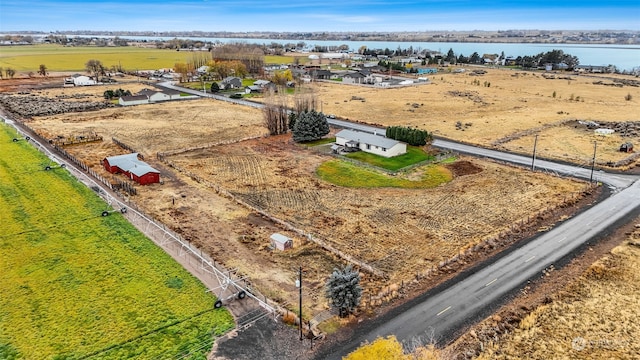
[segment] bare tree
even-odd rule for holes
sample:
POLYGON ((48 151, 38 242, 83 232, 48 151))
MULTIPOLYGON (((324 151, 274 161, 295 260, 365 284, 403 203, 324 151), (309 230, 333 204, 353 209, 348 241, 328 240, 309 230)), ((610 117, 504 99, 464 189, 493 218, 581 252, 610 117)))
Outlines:
POLYGON ((270 135, 277 135, 286 133, 288 130, 288 110, 286 104, 286 97, 277 95, 273 90, 269 90, 269 92, 265 98, 263 112, 265 125, 269 131, 270 135))
POLYGON ((315 90, 313 87, 299 87, 294 96, 294 111, 297 115, 303 112, 307 112, 313 110, 318 110, 319 99, 315 90))
POLYGON ((85 63, 85 67, 86 71, 94 76, 96 82, 100 81, 99 80, 99 76, 103 74, 104 74, 104 67, 100 60, 92 59, 91 59, 85 63))

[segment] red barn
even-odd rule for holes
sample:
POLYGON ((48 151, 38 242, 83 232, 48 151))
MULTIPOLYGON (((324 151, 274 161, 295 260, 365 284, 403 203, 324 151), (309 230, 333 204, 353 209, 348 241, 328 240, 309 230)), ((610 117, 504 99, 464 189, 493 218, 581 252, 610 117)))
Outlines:
POLYGON ((115 174, 122 173, 132 180, 137 182, 142 185, 156 183, 160 183, 160 175, 159 171, 153 168, 146 163, 138 159, 138 152, 129 154, 114 156, 103 159, 103 165, 106 170, 115 174))

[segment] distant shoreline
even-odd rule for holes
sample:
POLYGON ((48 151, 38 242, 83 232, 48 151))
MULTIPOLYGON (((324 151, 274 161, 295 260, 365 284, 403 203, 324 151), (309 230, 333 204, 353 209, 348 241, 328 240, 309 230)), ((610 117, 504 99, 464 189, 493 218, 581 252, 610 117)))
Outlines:
POLYGON ((436 31, 414 32, 261 32, 214 32, 192 31, 168 31, 164 32, 146 31, 99 31, 83 30, 81 31, 54 31, 50 32, 34 31, 7 31, 0 33, 0 35, 20 35, 43 36, 53 35, 111 37, 151 37, 174 38, 186 37, 251 39, 305 41, 382 41, 405 42, 489 43, 551 44, 569 44, 640 45, 640 31, 580 30, 517 30, 495 31, 436 31))

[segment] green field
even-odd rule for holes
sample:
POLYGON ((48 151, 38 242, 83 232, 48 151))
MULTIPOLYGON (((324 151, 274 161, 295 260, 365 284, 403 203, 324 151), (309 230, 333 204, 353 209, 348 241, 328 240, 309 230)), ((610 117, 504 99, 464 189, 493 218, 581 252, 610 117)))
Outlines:
POLYGON ((412 189, 432 188, 452 180, 452 175, 450 171, 443 166, 435 164, 425 166, 419 171, 422 171, 418 179, 413 180, 389 175, 359 166, 346 161, 338 160, 331 160, 325 162, 318 167, 316 171, 319 177, 324 180, 340 186, 360 188, 373 188, 388 187, 412 189))
MULTIPOLYGON (((165 49, 145 48, 131 46, 125 47, 65 46, 52 44, 36 45, 0 46, 0 68, 11 68, 19 72, 32 72, 37 73, 41 64, 45 64, 49 72, 85 72, 85 63, 91 59, 100 60, 105 67, 120 66, 127 71, 144 70, 151 70, 165 68, 173 68, 175 63, 188 61, 194 52, 165 49)), ((265 56, 265 64, 286 64, 293 63, 293 57, 285 56, 265 56)), ((300 62, 305 62, 307 58, 302 58, 300 62)))
POLYGON ((128 71, 141 70, 150 70, 164 68, 173 68, 176 62, 185 62, 192 56, 193 52, 162 49, 132 47, 94 47, 90 46, 78 47, 47 44, 43 45, 0 46, 0 67, 13 69, 19 72, 38 71, 41 64, 46 65, 48 71, 73 72, 85 72, 85 62, 91 59, 100 60, 105 67, 120 66, 128 71))
POLYGON ((0 275, 0 359, 73 359, 88 358, 111 359, 155 359, 176 358, 183 355, 190 359, 204 359, 215 338, 233 327, 233 319, 225 308, 213 310, 215 300, 201 283, 132 226, 117 212, 105 217, 101 216, 107 205, 90 190, 78 182, 64 169, 43 170, 49 161, 25 141, 11 142, 15 134, 7 125, 0 124, 0 275))

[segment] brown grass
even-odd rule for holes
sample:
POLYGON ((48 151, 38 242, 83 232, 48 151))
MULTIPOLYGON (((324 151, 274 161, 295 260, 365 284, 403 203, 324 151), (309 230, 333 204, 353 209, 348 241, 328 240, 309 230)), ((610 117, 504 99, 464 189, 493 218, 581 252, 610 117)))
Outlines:
POLYGON ((331 158, 291 145, 288 135, 277 138, 253 140, 179 155, 170 159, 174 164, 211 182, 230 192, 243 201, 326 241, 336 248, 388 274, 392 281, 410 280, 416 273, 435 266, 459 252, 524 220, 531 214, 547 206, 553 206, 564 202, 566 194, 580 191, 584 184, 539 174, 530 174, 521 170, 478 160, 472 161, 483 170, 479 173, 460 177, 450 183, 434 189, 420 190, 392 189, 355 189, 338 187, 320 180, 314 175, 315 167, 331 158))
MULTIPOLYGON (((486 146, 492 146, 493 142, 526 130, 548 127, 569 120, 612 121, 640 121, 640 87, 618 87, 592 84, 596 81, 614 83, 606 78, 577 75, 557 74, 556 79, 545 79, 540 72, 529 72, 489 69, 486 75, 470 77, 469 72, 459 74, 447 73, 430 76, 432 83, 395 89, 384 89, 319 82, 315 86, 322 103, 322 111, 353 120, 384 125, 396 125, 413 126, 432 131, 435 135, 486 146), (627 93, 632 95, 632 101, 624 100, 627 93), (457 122, 463 123, 460 131, 456 126, 457 122), (353 95, 365 100, 353 100, 353 95), (557 78, 568 76, 573 80, 557 78), (473 84, 477 80, 481 85, 473 84)), ((545 156, 562 159, 584 161, 593 151, 593 140, 601 143, 599 152, 605 159, 616 161, 622 159, 628 155, 616 152, 622 140, 618 134, 606 139, 558 125, 542 132, 538 143, 545 156)), ((535 132, 514 143, 505 143, 505 148, 531 154, 533 150, 533 137, 535 132)), ((640 136, 627 139, 634 143, 640 143, 640 136)))
POLYGON ((596 359, 636 359, 640 351, 640 326, 637 320, 640 316, 640 306, 638 306, 638 295, 640 291, 640 247, 629 243, 640 239, 640 230, 631 233, 626 243, 613 249, 610 254, 592 265, 582 276, 569 286, 550 304, 539 306, 521 321, 520 326, 499 341, 487 347, 479 359, 540 359, 563 358, 596 359))
MULTIPOLYGON (((250 276, 253 284, 268 296, 292 304, 296 299, 295 279, 297 266, 305 265, 304 307, 319 311, 324 307, 323 287, 326 277, 341 261, 305 239, 288 232, 226 198, 217 195, 205 185, 167 167, 155 159, 154 153, 209 145, 251 137, 259 138, 225 146, 216 146, 172 156, 170 160, 258 208, 328 241, 335 247, 387 273, 393 283, 413 278, 416 272, 427 269, 477 243, 523 221, 546 206, 555 206, 568 199, 567 194, 579 191, 583 184, 480 160, 467 159, 482 169, 480 173, 459 177, 449 184, 430 190, 379 189, 343 189, 317 179, 313 169, 328 157, 292 145, 288 136, 260 138, 266 133, 259 110, 204 99, 35 118, 29 123, 47 137, 96 132, 107 140, 102 143, 71 146, 68 150, 101 172, 100 159, 124 152, 108 141, 113 135, 143 153, 151 165, 161 170, 165 185, 139 187, 139 195, 132 199, 153 215, 211 254, 217 260, 250 276), (268 238, 275 231, 293 237, 295 249, 284 253, 267 250, 268 238)), ((521 117, 520 127, 509 128, 499 119, 509 106, 491 104, 513 95, 492 78, 491 88, 464 85, 473 78, 467 75, 445 75, 441 83, 398 89, 377 90, 321 83, 320 90, 343 92, 323 94, 325 112, 374 123, 416 125, 463 140, 489 143, 514 132, 558 120, 555 116, 521 117), (464 91, 476 91, 488 105, 477 103, 467 97, 447 95, 458 86, 464 91), (473 124, 464 131, 454 130, 456 113, 467 115, 473 124), (367 98, 364 103, 350 100, 352 93, 367 98), (411 101, 425 104, 412 111, 411 101), (385 114, 384 118, 370 118, 368 114, 385 114)), ((504 77, 520 85, 535 76, 523 74, 517 78, 504 77)), ((364 275, 365 288, 373 291, 381 286, 364 275)), ((97 96, 105 90, 86 88, 97 96)), ((48 89, 48 96, 56 96, 54 90, 48 89)))

